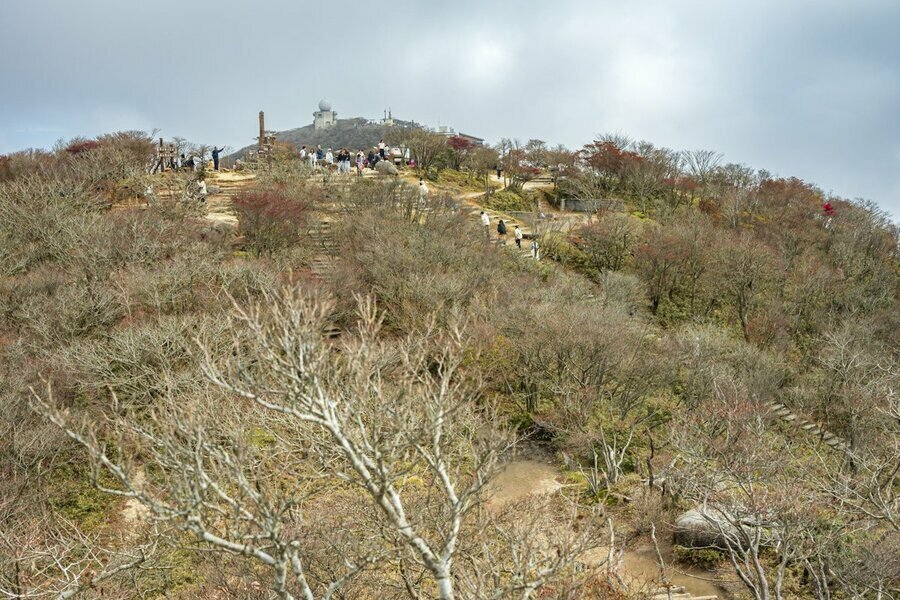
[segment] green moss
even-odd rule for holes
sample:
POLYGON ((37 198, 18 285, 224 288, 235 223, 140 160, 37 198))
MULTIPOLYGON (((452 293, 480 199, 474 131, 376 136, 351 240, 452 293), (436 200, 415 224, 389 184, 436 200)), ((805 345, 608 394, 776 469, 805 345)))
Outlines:
POLYGON ((533 210, 534 206, 533 200, 511 191, 506 190, 502 190, 493 193, 489 196, 482 196, 478 201, 486 208, 498 211, 518 211, 523 212, 533 210))
POLYGON ((519 412, 519 413, 512 415, 510 419, 510 423, 511 427, 519 431, 523 431, 529 429, 533 424, 533 416, 526 412, 519 412))
MULTIPOLYGON (((186 597, 196 597, 197 587, 203 584, 205 580, 199 554, 187 547, 179 545, 172 548, 158 556, 161 568, 142 571, 138 573, 139 582, 144 589, 160 590, 153 594, 148 597, 157 598, 186 597)), ((186 535, 177 543, 182 544, 192 543, 191 537, 186 535)), ((228 557, 226 561, 234 560, 228 557)))
POLYGON ((711 570, 718 566, 725 558, 724 554, 718 550, 710 548, 691 548, 675 545, 673 548, 673 553, 676 561, 682 564, 697 567, 706 570, 711 570))
POLYGON ((180 548, 171 553, 167 558, 170 567, 168 586, 170 591, 195 585, 202 582, 203 578, 198 572, 196 558, 193 552, 184 548, 180 548))
POLYGON ((275 436, 269 431, 261 427, 254 426, 250 428, 248 436, 248 441, 252 446, 260 448, 265 448, 273 446, 275 444, 276 440, 275 436))
MULTIPOLYGON (((99 491, 93 484, 89 470, 84 465, 68 464, 52 470, 50 487, 50 506, 57 512, 86 532, 95 531, 107 522, 115 507, 117 501, 116 497, 99 491)), ((105 471, 100 472, 100 481, 103 486, 115 487, 115 483, 105 471)))

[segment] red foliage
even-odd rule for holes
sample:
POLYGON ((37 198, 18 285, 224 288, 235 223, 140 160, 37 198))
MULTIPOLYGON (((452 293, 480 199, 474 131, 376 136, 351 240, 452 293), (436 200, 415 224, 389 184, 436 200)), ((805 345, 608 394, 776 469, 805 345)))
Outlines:
POLYGON ((467 139, 459 136, 453 136, 448 139, 448 145, 452 148, 458 152, 463 152, 470 149, 474 147, 474 143, 467 139))
POLYGON ((65 148, 65 151, 71 154, 76 155, 96 149, 102 146, 101 142, 94 140, 86 140, 82 141, 74 141, 65 148))
POLYGON ((686 193, 694 193, 700 188, 700 184, 694 177, 687 175, 683 175, 676 178, 671 178, 666 180, 666 184, 673 188, 686 193))
POLYGON ((718 200, 707 198, 700 198, 698 205, 698 209, 703 213, 708 215, 717 221, 720 216, 720 206, 718 200))
POLYGON ((621 176, 627 167, 633 164, 638 164, 643 161, 642 157, 633 152, 623 150, 611 142, 596 141, 591 144, 585 145, 580 154, 581 158, 592 168, 606 175, 621 176))
POLYGON ((814 186, 794 177, 788 178, 766 179, 761 182, 759 188, 759 196, 763 204, 771 209, 777 215, 786 209, 797 209, 807 212, 813 212, 822 201, 822 192, 814 186))
POLYGON ((304 200, 289 196, 277 190, 267 189, 265 190, 246 192, 235 198, 233 205, 239 217, 240 228, 246 239, 248 245, 260 253, 267 253, 297 243, 301 238, 308 216, 309 204, 304 200))

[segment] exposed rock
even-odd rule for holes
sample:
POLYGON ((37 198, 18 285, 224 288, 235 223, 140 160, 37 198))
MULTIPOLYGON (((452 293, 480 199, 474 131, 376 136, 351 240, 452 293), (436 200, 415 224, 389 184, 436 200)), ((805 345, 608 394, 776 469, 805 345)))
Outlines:
POLYGON ((733 525, 722 515, 714 511, 706 511, 705 515, 698 509, 691 509, 677 518, 675 524, 674 543, 683 547, 694 548, 710 547, 726 549, 723 532, 727 535, 734 536, 738 534, 737 528, 733 525))
POLYGON ((399 171, 396 166, 389 161, 383 160, 378 162, 375 166, 375 170, 381 175, 398 175, 399 171))

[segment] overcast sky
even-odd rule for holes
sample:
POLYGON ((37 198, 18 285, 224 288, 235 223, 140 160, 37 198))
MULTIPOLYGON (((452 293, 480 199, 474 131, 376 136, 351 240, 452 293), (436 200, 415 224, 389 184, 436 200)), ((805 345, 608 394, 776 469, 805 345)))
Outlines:
POLYGON ((0 0, 0 153, 31 147, 50 147, 56 139, 126 129, 160 129, 160 134, 237 148, 252 142, 258 110, 266 110, 268 128, 282 130, 309 124, 319 98, 331 100, 340 117, 378 117, 390 106, 395 117, 446 126, 493 141, 501 137, 536 138, 577 148, 602 132, 618 132, 675 149, 712 149, 723 153, 726 160, 805 179, 841 196, 870 198, 900 216, 900 0, 709 0, 557 1, 343 2, 292 0, 79 0, 0 0))

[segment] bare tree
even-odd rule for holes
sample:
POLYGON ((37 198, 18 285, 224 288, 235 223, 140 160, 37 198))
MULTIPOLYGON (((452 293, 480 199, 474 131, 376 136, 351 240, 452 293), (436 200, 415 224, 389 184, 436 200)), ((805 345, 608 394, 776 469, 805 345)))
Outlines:
MULTIPOLYGON (((172 398, 146 422, 129 413, 113 420, 105 436, 86 424, 78 425, 47 396, 34 395, 34 407, 89 451, 96 472, 105 468, 119 487, 98 486, 104 491, 140 502, 156 520, 172 521, 216 550, 246 556, 271 570, 271 589, 282 598, 330 598, 364 569, 405 549, 425 570, 443 600, 455 597, 454 562, 473 511, 481 504, 482 489, 496 468, 499 455, 514 442, 509 433, 496 428, 488 405, 477 403, 479 385, 462 370, 468 347, 460 326, 440 333, 432 326, 401 340, 387 340, 381 330, 381 318, 371 301, 360 301, 358 333, 335 348, 323 334, 332 304, 290 290, 266 294, 264 302, 249 308, 235 307, 232 328, 237 359, 222 364, 204 349, 203 370, 210 382, 233 398, 241 398, 260 409, 267 429, 280 440, 277 458, 250 448, 240 433, 252 413, 236 404, 230 419, 222 407, 226 399, 215 395, 188 402, 172 398), (364 492, 378 524, 368 542, 338 537, 330 542, 342 568, 321 570, 309 567, 322 559, 311 553, 300 506, 306 495, 327 480, 364 492), (141 483, 139 466, 120 450, 140 447, 164 473, 159 482, 141 483), (284 458, 303 455, 308 459, 287 462, 299 483, 286 490, 274 474, 285 468, 284 458), (428 494, 416 496, 402 483, 413 476, 430 482, 428 494), (113 432, 116 451, 103 441, 113 432)), ((545 578, 574 561, 574 550, 521 548, 517 552, 543 551, 524 560, 544 566, 538 575, 528 572, 523 589, 536 589, 545 578), (546 561, 554 553, 563 560, 546 561)), ((489 562, 468 557, 460 570, 493 568, 489 562)))
POLYGON ((700 186, 701 192, 701 196, 706 193, 706 187, 710 182, 711 177, 720 163, 722 158, 722 154, 708 150, 697 150, 695 151, 686 151, 682 153, 685 162, 691 175, 696 179, 700 186))
POLYGON ((75 597, 91 589, 102 590, 103 586, 138 569, 151 569, 156 567, 156 552, 160 537, 157 531, 145 532, 138 541, 120 540, 114 544, 95 533, 88 535, 69 522, 44 514, 29 517, 19 512, 19 520, 0 530, 0 554, 4 559, 0 564, 0 597, 23 599, 48 598, 66 599, 75 597))

